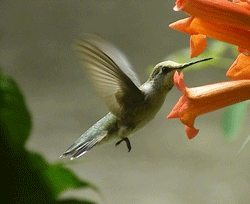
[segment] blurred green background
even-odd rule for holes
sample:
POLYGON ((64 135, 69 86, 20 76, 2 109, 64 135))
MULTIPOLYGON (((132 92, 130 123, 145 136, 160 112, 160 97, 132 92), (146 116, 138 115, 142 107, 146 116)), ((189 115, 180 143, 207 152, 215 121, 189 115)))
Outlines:
MULTIPOLYGON (((58 158, 79 136, 99 119, 105 115, 108 111, 103 102, 96 94, 90 84, 71 47, 74 39, 79 37, 86 33, 97 33, 113 43, 125 53, 139 75, 142 83, 148 78, 148 67, 161 61, 171 54, 189 45, 189 36, 168 28, 168 24, 186 16, 184 13, 172 11, 175 1, 129 1, 113 0, 108 1, 94 0, 67 0, 53 1, 43 0, 21 1, 9 0, 1 2, 0 13, 0 65, 4 71, 15 79, 24 94, 26 103, 31 113, 33 126, 29 139, 26 145, 28 149, 42 154, 48 162, 55 163, 62 162, 80 178, 91 182, 98 186, 103 194, 103 198, 93 190, 69 190, 61 194, 59 198, 85 198, 100 203, 117 204, 134 203, 138 204, 165 203, 177 204, 190 203, 229 203, 250 203, 250 163, 249 159, 250 151, 247 147, 236 157, 238 151, 248 135, 247 123, 250 119, 248 115, 242 123, 246 124, 238 131, 238 140, 229 140, 224 136, 222 126, 222 117, 225 110, 221 110, 198 117, 195 123, 195 127, 200 129, 199 133, 193 140, 188 140, 184 131, 184 127, 179 120, 167 120, 166 117, 180 96, 180 92, 175 88, 168 94, 165 104, 154 120, 131 138, 132 150, 128 155, 125 143, 117 147, 112 143, 95 148, 78 160, 71 161, 58 158)), ((184 72, 186 85, 190 87, 208 84, 227 80, 225 76, 226 69, 220 69, 214 64, 206 69, 184 72)), ((228 68, 233 58, 223 65, 228 68)))

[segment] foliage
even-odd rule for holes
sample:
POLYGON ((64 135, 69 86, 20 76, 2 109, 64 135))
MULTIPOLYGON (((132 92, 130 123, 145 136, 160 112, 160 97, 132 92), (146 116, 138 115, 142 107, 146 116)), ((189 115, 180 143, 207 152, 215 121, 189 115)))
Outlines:
POLYGON ((223 119, 222 128, 224 133, 227 137, 227 138, 231 140, 236 138, 237 134, 237 133, 240 129, 244 121, 245 115, 245 114, 247 111, 247 102, 241 102, 243 103, 238 103, 228 107, 229 108, 226 108, 224 112, 223 119))
POLYGON ((93 204, 93 202, 76 200, 64 200, 60 201, 56 199, 60 193, 71 188, 90 188, 98 192, 97 188, 90 184, 77 178, 72 172, 61 164, 50 164, 44 160, 41 155, 27 151, 24 146, 30 134, 31 128, 31 116, 25 104, 24 98, 18 86, 12 78, 4 74, 0 68, 0 123, 1 143, 2 179, 3 188, 2 189, 3 200, 6 200, 6 203, 30 204, 35 203, 62 203, 60 204, 72 203, 93 204))

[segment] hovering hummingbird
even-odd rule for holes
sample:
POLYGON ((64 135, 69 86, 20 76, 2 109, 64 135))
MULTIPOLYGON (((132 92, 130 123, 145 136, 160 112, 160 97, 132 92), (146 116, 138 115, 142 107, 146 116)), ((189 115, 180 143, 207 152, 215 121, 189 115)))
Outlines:
POLYGON ((163 104, 167 93, 171 90, 174 85, 173 80, 173 75, 176 70, 180 71, 189 66, 204 61, 212 59, 213 58, 207 58, 182 64, 171 61, 165 61, 160 63, 155 66, 149 78, 144 84, 140 85, 137 75, 133 72, 132 68, 124 55, 116 48, 111 44, 107 42, 99 36, 91 35, 81 41, 76 42, 75 48, 97 92, 104 100, 110 112, 91 127, 71 146, 61 155, 61 157, 68 156, 72 159, 80 157, 97 144, 101 144, 110 140, 116 140, 116 146, 125 141, 129 152, 131 149, 131 145, 128 136, 140 129, 152 120, 163 104))

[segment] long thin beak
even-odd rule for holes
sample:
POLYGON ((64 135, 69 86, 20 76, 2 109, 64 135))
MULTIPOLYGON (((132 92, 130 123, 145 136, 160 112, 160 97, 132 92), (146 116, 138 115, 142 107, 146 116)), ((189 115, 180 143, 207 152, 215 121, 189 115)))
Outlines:
POLYGON ((213 59, 214 58, 203 58, 205 59, 201 59, 194 61, 192 61, 187 63, 181 64, 183 65, 178 68, 179 69, 183 69, 191 65, 201 62, 213 59))

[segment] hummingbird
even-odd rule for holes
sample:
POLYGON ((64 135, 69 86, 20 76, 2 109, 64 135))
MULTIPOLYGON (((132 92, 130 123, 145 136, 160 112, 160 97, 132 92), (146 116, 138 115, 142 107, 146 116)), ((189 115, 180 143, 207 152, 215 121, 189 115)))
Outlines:
POLYGON ((75 49, 80 60, 96 91, 104 101, 110 112, 91 127, 72 145, 61 155, 61 157, 70 156, 71 160, 81 156, 98 144, 99 145, 111 140, 116 141, 116 146, 122 142, 126 142, 129 153, 131 149, 131 145, 128 136, 140 129, 152 120, 162 106, 168 93, 174 87, 173 76, 176 70, 180 72, 185 68, 197 63, 213 59, 211 58, 206 58, 186 63, 179 63, 171 61, 164 61, 157 64, 154 68, 148 79, 144 84, 140 85, 138 78, 124 54, 113 45, 99 36, 93 35, 89 35, 81 40, 77 40, 75 44, 75 49))

